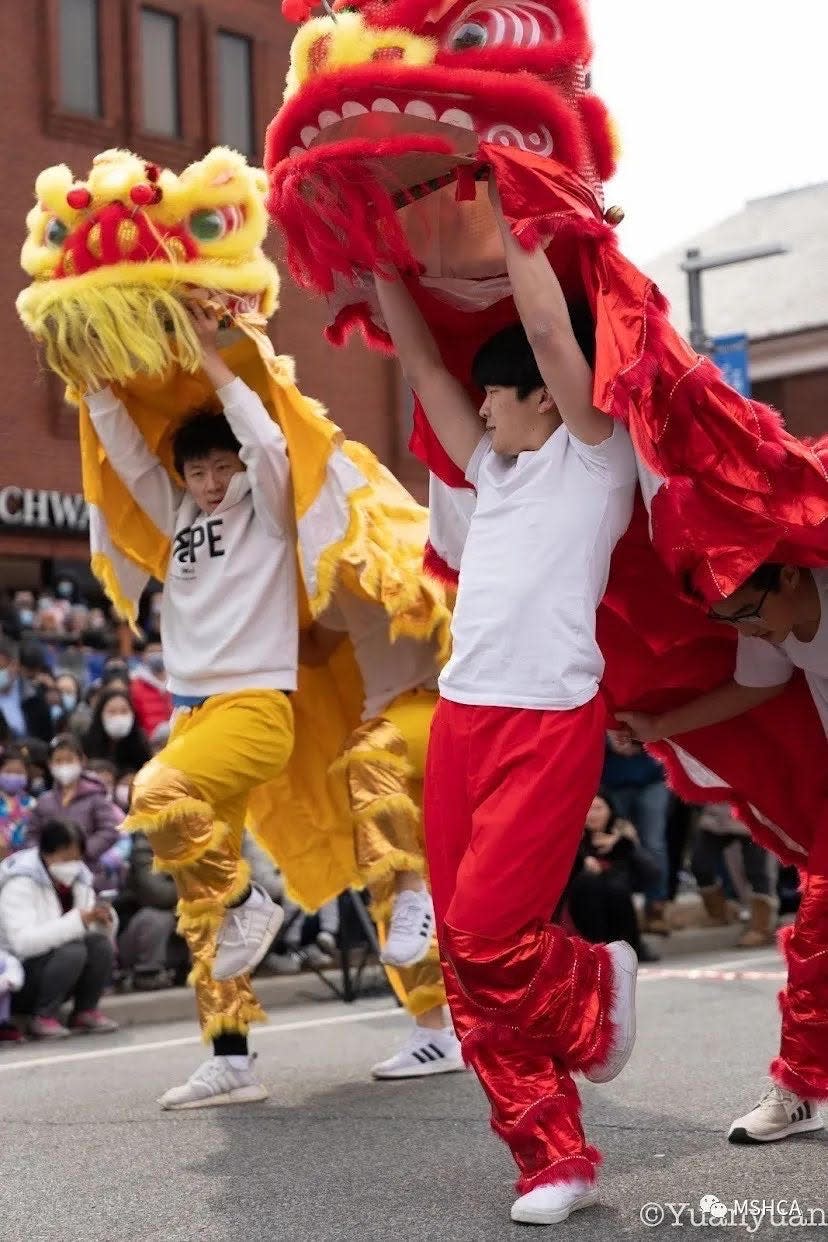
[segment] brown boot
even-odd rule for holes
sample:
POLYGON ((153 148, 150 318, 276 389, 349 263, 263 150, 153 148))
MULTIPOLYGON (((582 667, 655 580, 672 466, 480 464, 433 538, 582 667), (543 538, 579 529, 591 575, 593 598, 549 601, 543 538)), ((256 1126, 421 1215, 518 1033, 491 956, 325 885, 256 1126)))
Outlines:
POLYGON ((726 926, 733 921, 731 912, 729 908, 724 889, 720 883, 700 888, 699 892, 709 919, 715 926, 726 926))
POLYGON ((743 934, 737 942, 737 948, 751 948, 766 947, 775 943, 777 903, 775 898, 769 896, 754 894, 751 900, 751 916, 748 926, 743 934))
POLYGON ((667 937, 671 934, 671 928, 668 917, 668 903, 660 901, 646 902, 642 930, 647 933, 667 937))

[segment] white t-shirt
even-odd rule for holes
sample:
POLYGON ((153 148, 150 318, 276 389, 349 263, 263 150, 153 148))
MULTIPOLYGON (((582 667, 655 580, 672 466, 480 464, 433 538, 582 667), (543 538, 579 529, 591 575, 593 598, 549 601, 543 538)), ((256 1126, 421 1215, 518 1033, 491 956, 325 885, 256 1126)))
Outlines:
POLYGON ((767 687, 780 685, 790 681, 795 667, 803 670, 825 730, 828 736, 828 570, 812 570, 819 595, 821 606, 821 618, 816 634, 810 642, 804 643, 795 638, 792 634, 778 646, 763 639, 739 635, 736 667, 734 678, 738 684, 748 687, 767 687))
POLYGON ((595 637, 595 613, 606 588, 612 551, 630 523, 637 477, 636 460, 627 431, 617 422, 610 437, 598 446, 585 445, 560 426, 540 449, 505 458, 493 452, 489 436, 484 436, 469 463, 466 479, 476 487, 478 498, 461 561, 459 587, 453 622, 453 653, 440 678, 440 692, 445 699, 464 704, 562 710, 584 705, 596 695, 605 665, 595 637))
POLYGON ((423 686, 436 687, 437 666, 435 649, 432 643, 402 636, 392 643, 389 633, 389 618, 380 605, 362 599, 342 589, 319 619, 319 624, 329 629, 348 633, 361 674, 365 695, 362 719, 366 721, 382 715, 392 701, 405 692, 423 686))

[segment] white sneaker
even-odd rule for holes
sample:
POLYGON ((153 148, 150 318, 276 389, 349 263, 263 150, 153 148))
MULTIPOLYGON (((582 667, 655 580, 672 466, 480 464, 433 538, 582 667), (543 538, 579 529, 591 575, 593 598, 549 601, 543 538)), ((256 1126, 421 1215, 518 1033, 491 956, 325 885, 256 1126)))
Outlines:
POLYGON ((417 1026, 399 1051, 388 1059, 373 1066, 370 1072, 375 1079, 384 1080, 419 1077, 459 1071, 465 1069, 460 1049, 460 1045, 453 1030, 449 1027, 439 1031, 417 1026))
POLYGON ((580 1180, 570 1182, 538 1186, 516 1200, 511 1209, 511 1218, 514 1222, 542 1225, 550 1225, 565 1221, 572 1212, 596 1204, 598 1197, 596 1185, 580 1180))
POLYGON ((289 950, 282 952, 271 952, 264 959, 264 966, 275 973, 281 975, 298 975, 302 969, 302 960, 298 952, 293 950, 289 950))
POLYGON ((791 1135, 821 1130, 823 1126, 818 1101, 804 1099, 772 1082, 765 1094, 753 1110, 733 1122, 728 1135, 729 1142, 737 1144, 751 1144, 778 1141, 791 1135))
POLYGON ((635 1044, 636 1034, 636 1012, 635 1003, 638 962, 636 954, 630 945, 624 941, 615 941, 606 946, 612 962, 614 977, 613 998, 610 1011, 610 1020, 615 1027, 616 1037, 604 1062, 585 1072, 585 1078, 596 1083, 606 1083, 618 1076, 630 1058, 635 1044))
POLYGON ((168 1090, 158 1101, 164 1110, 178 1110, 246 1103, 264 1100, 269 1094, 266 1088, 258 1079, 254 1069, 254 1056, 250 1056, 248 1069, 233 1069, 225 1056, 213 1056, 196 1069, 185 1084, 168 1090))
POLYGON ((218 932, 216 954, 212 969, 212 979, 219 981, 231 979, 254 970, 268 952, 275 936, 281 927, 284 917, 284 910, 273 901, 260 885, 252 883, 250 896, 241 906, 228 908, 218 932))
POLYGON ((435 921, 431 896, 424 887, 418 891, 405 890, 395 897, 386 941, 379 958, 384 964, 399 967, 412 965, 420 961, 428 952, 434 931, 435 921))

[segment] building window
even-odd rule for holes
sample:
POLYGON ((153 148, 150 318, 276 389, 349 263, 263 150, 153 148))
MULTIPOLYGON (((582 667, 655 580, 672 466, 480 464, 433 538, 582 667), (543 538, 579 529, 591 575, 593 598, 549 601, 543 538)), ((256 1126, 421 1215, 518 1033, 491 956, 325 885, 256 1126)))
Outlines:
POLYGON ((180 137, 179 45, 177 17, 145 6, 141 12, 141 39, 143 126, 144 132, 173 138, 180 137))
POLYGON ((60 0, 59 21, 59 43, 60 105, 62 110, 96 118, 102 115, 100 79, 98 0, 60 0))
POLYGON ((220 31, 217 38, 219 124, 219 141, 249 157, 255 154, 252 87, 252 45, 248 38, 220 31))

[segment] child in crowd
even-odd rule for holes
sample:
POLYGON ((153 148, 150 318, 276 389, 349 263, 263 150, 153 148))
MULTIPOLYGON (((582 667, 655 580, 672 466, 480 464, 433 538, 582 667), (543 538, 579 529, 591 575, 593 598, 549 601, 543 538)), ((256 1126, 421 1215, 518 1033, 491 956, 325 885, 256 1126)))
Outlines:
POLYGON ((18 747, 6 747, 0 759, 0 859, 26 846, 31 821, 35 806, 35 800, 29 792, 29 777, 24 751, 18 747))
POLYGON ((113 865, 120 872, 122 860, 116 862, 106 856, 118 841, 123 814, 114 804, 102 783, 91 773, 85 770, 85 756, 77 739, 71 734, 62 734, 55 738, 51 746, 50 768, 54 788, 41 795, 32 813, 29 845, 37 845, 44 823, 56 819, 66 819, 78 824, 83 834, 84 844, 83 859, 93 874, 96 891, 102 891, 119 885, 113 881, 113 865))

